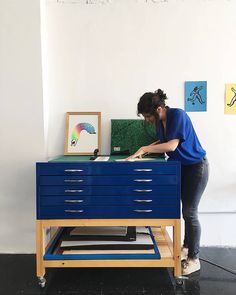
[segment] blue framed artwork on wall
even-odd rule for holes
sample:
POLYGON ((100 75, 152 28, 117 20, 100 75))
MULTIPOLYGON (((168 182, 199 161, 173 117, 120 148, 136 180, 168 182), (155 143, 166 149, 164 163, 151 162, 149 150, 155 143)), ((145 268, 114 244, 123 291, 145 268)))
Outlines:
POLYGON ((186 81, 185 84, 185 111, 188 112, 205 112, 207 109, 207 81, 186 81))

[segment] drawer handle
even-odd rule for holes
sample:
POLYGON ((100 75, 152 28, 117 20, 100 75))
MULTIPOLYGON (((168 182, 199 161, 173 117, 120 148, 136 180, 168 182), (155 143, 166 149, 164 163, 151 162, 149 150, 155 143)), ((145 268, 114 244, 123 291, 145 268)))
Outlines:
POLYGON ((67 179, 63 181, 66 182, 79 182, 77 183, 82 182, 85 180, 78 179, 80 180, 67 179))
POLYGON ((135 189, 132 191, 139 192, 151 192, 154 190, 150 189, 135 189))
POLYGON ((65 200, 66 203, 80 203, 84 202, 84 200, 65 200))
POLYGON ((149 213, 153 211, 154 210, 133 210, 134 212, 141 213, 149 213))
POLYGON ((139 172, 150 172, 154 170, 150 169, 135 169, 132 171, 139 172))
POLYGON ((150 182, 153 180, 151 179, 134 179, 135 182, 150 182))
POLYGON ((84 210, 63 210, 67 213, 80 213, 84 212, 84 210))
POLYGON ((63 192, 68 193, 80 193, 84 191, 82 190, 66 190, 63 192))
POLYGON ((85 170, 77 169, 65 169, 64 172, 82 172, 85 170))
POLYGON ((144 200, 140 199, 136 199, 132 201, 139 202, 144 202, 149 203, 153 201, 149 199, 147 199, 145 200, 144 198, 144 200))

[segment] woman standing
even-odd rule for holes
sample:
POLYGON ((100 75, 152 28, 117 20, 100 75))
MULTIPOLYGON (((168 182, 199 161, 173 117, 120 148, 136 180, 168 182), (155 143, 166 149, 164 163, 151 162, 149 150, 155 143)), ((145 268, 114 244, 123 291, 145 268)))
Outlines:
POLYGON ((189 117, 186 112, 181 109, 175 108, 169 108, 165 103, 167 98, 165 93, 160 89, 154 92, 146 92, 139 100, 137 113, 142 115, 147 122, 155 124, 159 135, 160 143, 141 147, 138 151, 126 160, 131 160, 137 157, 141 157, 145 154, 150 153, 166 153, 170 159, 176 160, 181 162, 181 190, 182 212, 185 223, 185 232, 183 246, 181 250, 181 259, 186 261, 182 264, 182 274, 187 275, 200 269, 199 253, 200 245, 201 227, 198 218, 198 207, 200 200, 208 181, 208 162, 206 156, 206 152, 202 147, 189 117))

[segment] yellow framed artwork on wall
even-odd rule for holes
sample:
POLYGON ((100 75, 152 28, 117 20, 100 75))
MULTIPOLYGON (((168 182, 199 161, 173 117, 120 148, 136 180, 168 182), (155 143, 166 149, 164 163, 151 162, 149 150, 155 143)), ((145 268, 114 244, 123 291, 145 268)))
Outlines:
POLYGON ((225 87, 225 114, 236 114, 236 84, 226 84, 225 87))

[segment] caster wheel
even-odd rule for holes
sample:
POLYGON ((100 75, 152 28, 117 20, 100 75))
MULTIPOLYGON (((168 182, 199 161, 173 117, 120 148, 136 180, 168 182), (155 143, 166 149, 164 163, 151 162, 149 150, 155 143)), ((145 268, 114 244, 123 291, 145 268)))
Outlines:
POLYGON ((44 277, 40 277, 38 280, 38 284, 39 284, 41 288, 44 288, 46 284, 46 279, 44 277))
POLYGON ((183 280, 181 279, 177 279, 175 280, 176 282, 176 286, 180 287, 183 286, 183 280))

